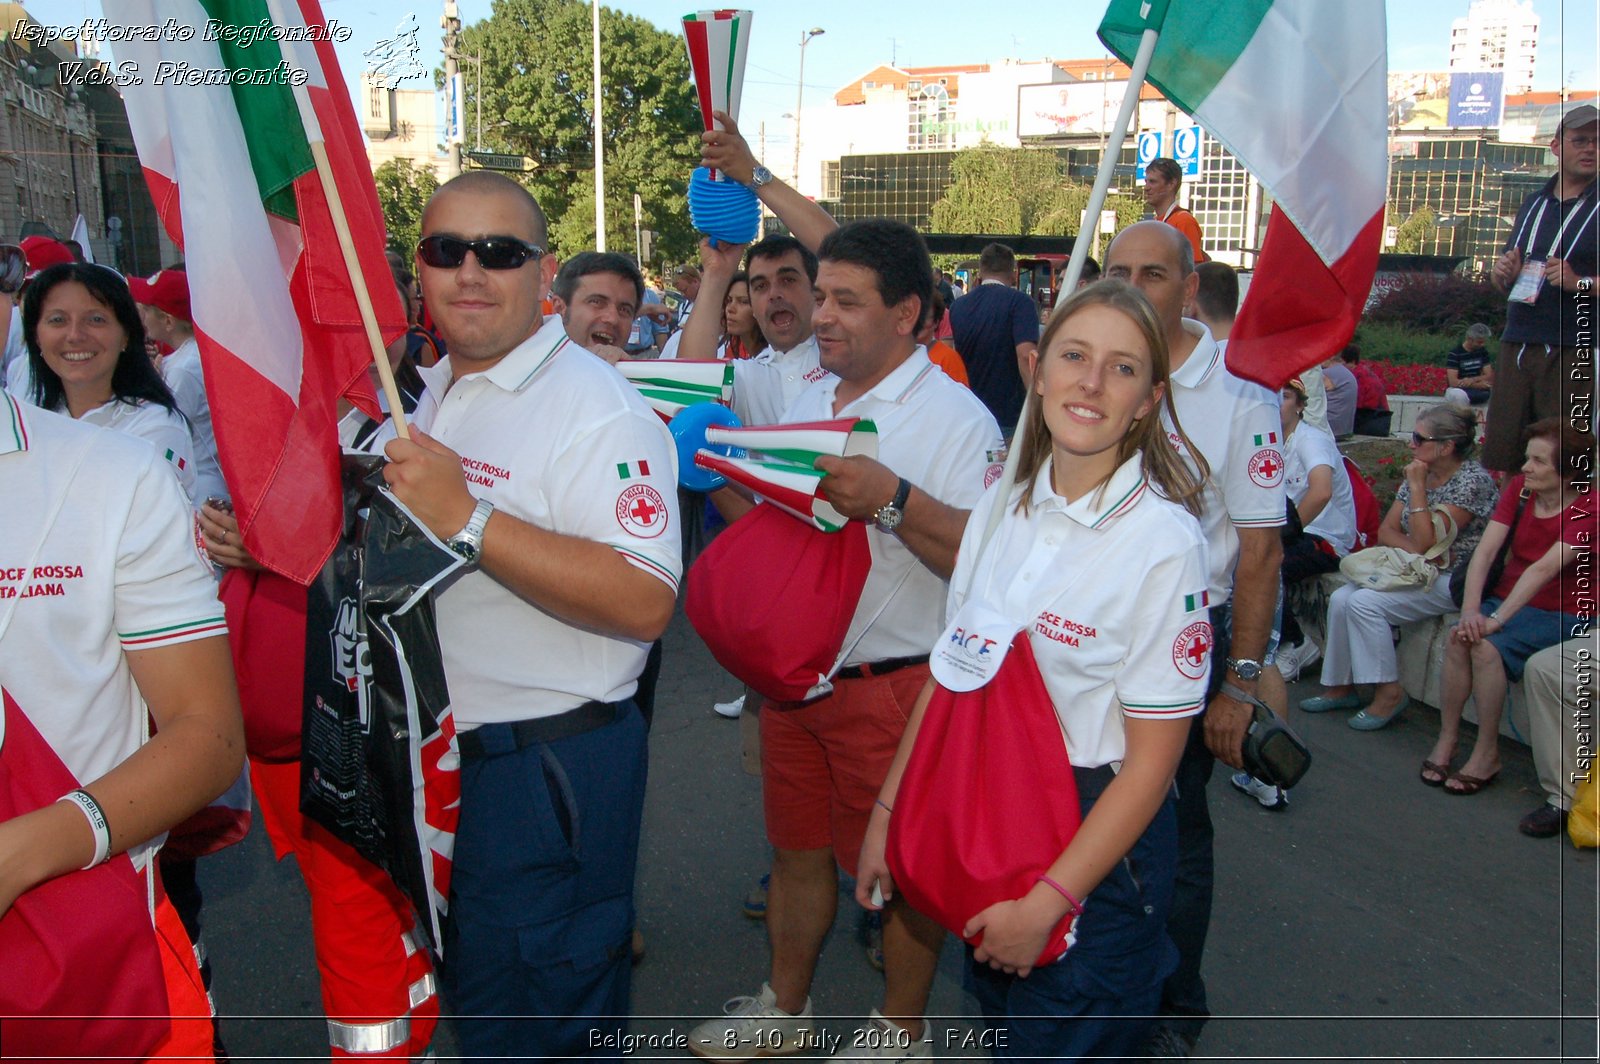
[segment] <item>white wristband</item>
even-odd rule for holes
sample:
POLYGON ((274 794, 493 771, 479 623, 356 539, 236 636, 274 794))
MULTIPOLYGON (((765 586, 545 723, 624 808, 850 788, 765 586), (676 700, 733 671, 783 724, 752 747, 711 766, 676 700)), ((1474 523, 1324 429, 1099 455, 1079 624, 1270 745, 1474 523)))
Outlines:
POLYGON ((90 825, 95 841, 94 855, 84 869, 91 869, 105 862, 110 857, 111 841, 108 823, 101 807, 94 797, 84 790, 80 789, 68 793, 58 800, 75 805, 84 814, 90 825))

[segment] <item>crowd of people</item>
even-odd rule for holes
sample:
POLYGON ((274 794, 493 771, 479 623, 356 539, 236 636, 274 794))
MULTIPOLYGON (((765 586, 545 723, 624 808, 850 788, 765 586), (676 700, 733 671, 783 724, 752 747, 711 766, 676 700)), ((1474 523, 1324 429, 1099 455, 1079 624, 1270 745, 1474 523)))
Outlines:
MULTIPOLYGON (((1500 773, 1498 723, 1508 684, 1526 676, 1535 761, 1549 800, 1519 825, 1527 835, 1555 835, 1573 801, 1575 675, 1592 676, 1593 591, 1562 576, 1594 561, 1594 441, 1575 404, 1593 402, 1592 350, 1570 342, 1596 274, 1595 108, 1579 106, 1556 131, 1557 176, 1525 203, 1492 280, 1509 298, 1508 324, 1494 366, 1458 358, 1450 372, 1491 391, 1482 464, 1475 411, 1445 402, 1418 417, 1401 486, 1375 537, 1421 565, 1409 586, 1342 585, 1313 619, 1293 590, 1354 563, 1363 544, 1353 477, 1333 439, 1384 414, 1351 349, 1272 392, 1232 374, 1224 358, 1239 292, 1233 268, 1208 260, 1170 159, 1151 163, 1145 192, 1154 216, 1115 235, 1098 278, 1065 296, 1042 329, 1005 246, 984 249, 971 290, 958 295, 910 226, 880 219, 843 224, 763 169, 728 115, 702 139, 702 163, 751 188, 793 235, 701 247, 700 263, 673 272, 681 303, 672 310, 629 257, 588 250, 554 258, 544 211, 519 183, 483 170, 448 180, 426 204, 415 259, 390 263, 413 329, 391 345, 410 432, 343 410, 342 445, 384 456, 387 488, 463 565, 433 599, 460 760, 460 801, 441 965, 420 945, 410 903, 372 863, 300 812, 297 646, 305 644, 306 589, 262 568, 243 543, 218 458, 183 265, 131 280, 46 238, 28 238, 20 306, 7 324, 0 480, 15 514, 0 526, 8 559, 0 610, 6 772, 38 783, 36 797, 0 822, 0 910, 54 922, 113 917, 64 911, 40 885, 110 870, 139 885, 129 949, 147 955, 173 1022, 133 1049, 144 1056, 217 1054, 197 950, 201 908, 192 862, 157 860, 161 840, 248 770, 274 851, 294 855, 309 894, 330 1050, 337 1059, 424 1059, 444 1009, 469 1059, 565 1058, 621 1044, 638 941, 634 901, 655 675, 687 562, 680 531, 703 500, 680 493, 670 432, 612 363, 638 355, 732 361, 734 410, 746 426, 801 426, 854 417, 876 424, 877 454, 818 458, 818 492, 867 544, 831 672, 805 699, 772 698, 752 674, 742 708, 759 765, 771 869, 762 903, 772 956, 767 980, 685 1034, 695 1055, 729 1062, 819 1046, 810 990, 845 871, 880 924, 885 986, 846 1058, 911 1060, 934 1055, 927 1003, 946 933, 965 939, 967 985, 1009 1056, 1112 1059, 1188 1057, 1211 1014, 1202 967, 1215 890, 1209 781, 1221 760, 1233 786, 1271 810, 1288 808, 1285 785, 1246 751, 1253 723, 1288 716, 1282 653, 1297 671, 1320 655, 1323 692, 1298 704, 1303 713, 1355 710, 1350 727, 1376 732, 1405 710, 1393 628, 1459 611, 1446 651, 1439 734, 1419 778, 1456 796, 1477 794, 1500 773), (1076 824, 1016 880, 941 921, 946 885, 903 875, 912 848, 953 848, 895 807, 930 799, 917 763, 967 764, 984 751, 934 723, 991 684, 1022 689, 1065 744, 1050 773, 1073 779, 1076 824), (1479 721, 1471 753, 1455 765, 1467 698, 1479 721)), ((758 493, 731 483, 708 493, 721 521, 739 522, 764 505, 758 493)), ((790 622, 745 600, 750 626, 790 622)), ((104 977, 138 990, 132 963, 104 977)))

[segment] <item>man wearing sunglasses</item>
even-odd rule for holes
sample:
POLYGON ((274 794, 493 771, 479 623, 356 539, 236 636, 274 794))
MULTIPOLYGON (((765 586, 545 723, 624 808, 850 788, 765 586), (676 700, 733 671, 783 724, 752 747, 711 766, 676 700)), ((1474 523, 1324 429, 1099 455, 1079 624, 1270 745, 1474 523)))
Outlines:
POLYGON ((681 570, 673 450, 666 429, 623 377, 568 338, 559 317, 544 321, 540 305, 554 263, 543 252, 548 232, 543 214, 528 192, 503 175, 478 170, 451 180, 437 191, 424 211, 417 259, 420 287, 450 354, 422 372, 427 389, 412 420, 412 439, 388 442, 386 479, 403 504, 470 564, 436 599, 437 626, 461 751, 461 806, 445 945, 444 1000, 458 1016, 462 1055, 475 1058, 568 1057, 591 1052, 592 1037, 617 1038, 629 1009, 629 946, 634 923, 633 882, 645 781, 645 725, 632 699, 647 650, 670 620, 681 570))

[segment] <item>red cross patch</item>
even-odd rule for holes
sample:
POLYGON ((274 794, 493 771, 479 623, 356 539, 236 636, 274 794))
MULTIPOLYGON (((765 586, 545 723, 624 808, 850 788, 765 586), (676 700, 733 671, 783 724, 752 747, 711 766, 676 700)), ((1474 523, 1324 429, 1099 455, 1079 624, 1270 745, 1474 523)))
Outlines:
POLYGON ((1259 450, 1251 457, 1247 468, 1248 474, 1253 483, 1265 488, 1274 487, 1283 480, 1285 463, 1280 451, 1275 448, 1267 447, 1259 450))
POLYGON ((1004 467, 1002 463, 992 463, 986 468, 984 478, 984 487, 987 488, 997 481, 1003 473, 1004 467))
POLYGON ((1173 648, 1173 662, 1178 671, 1188 679, 1199 679, 1205 675, 1213 647, 1212 630, 1209 621, 1197 621, 1186 627, 1176 638, 1173 648))
POLYGON ((617 519, 623 530, 636 537, 649 539, 658 537, 666 530, 668 518, 665 501, 656 489, 646 484, 638 484, 625 489, 618 498, 615 510, 617 519))

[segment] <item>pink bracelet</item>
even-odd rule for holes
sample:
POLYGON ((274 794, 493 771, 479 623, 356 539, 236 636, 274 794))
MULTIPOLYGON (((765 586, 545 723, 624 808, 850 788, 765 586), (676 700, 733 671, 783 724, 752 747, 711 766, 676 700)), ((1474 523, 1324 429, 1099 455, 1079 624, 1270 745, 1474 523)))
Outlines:
POLYGON ((1070 907, 1070 912, 1074 915, 1081 915, 1084 910, 1082 903, 1077 899, 1073 895, 1047 874, 1041 874, 1036 881, 1045 883, 1065 898, 1070 907))

